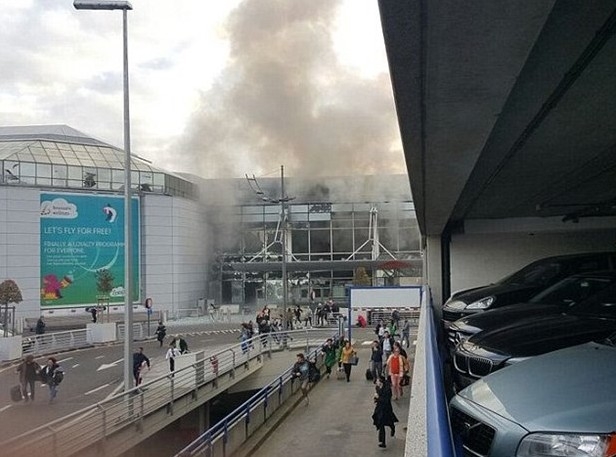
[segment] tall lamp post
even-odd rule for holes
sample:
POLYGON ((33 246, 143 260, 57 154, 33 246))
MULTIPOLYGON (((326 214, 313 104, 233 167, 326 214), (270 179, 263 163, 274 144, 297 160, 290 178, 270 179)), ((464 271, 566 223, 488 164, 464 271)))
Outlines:
POLYGON ((128 390, 133 387, 132 366, 132 349, 133 333, 132 324, 133 320, 132 309, 132 256, 131 179, 130 119, 129 112, 129 89, 128 66, 128 48, 127 11, 133 9, 129 1, 110 1, 74 0, 73 4, 76 10, 122 10, 123 14, 123 76, 124 120, 124 142, 125 162, 124 197, 125 201, 124 242, 125 246, 124 255, 124 267, 125 275, 124 280, 125 306, 124 371, 124 391, 128 390))

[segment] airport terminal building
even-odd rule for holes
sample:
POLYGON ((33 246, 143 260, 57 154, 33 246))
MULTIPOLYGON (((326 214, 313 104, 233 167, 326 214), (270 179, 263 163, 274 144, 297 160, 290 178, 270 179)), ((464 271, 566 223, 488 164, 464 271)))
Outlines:
MULTIPOLYGON (((373 285, 414 284, 421 275, 420 239, 407 176, 302 179, 290 178, 285 180, 286 198, 280 198, 281 179, 248 179, 204 180, 192 175, 167 172, 134 154, 130 165, 133 197, 131 225, 134 309, 140 309, 149 297, 155 310, 174 315, 202 306, 209 299, 216 303, 257 306, 281 303, 283 270, 287 271, 288 303, 329 298, 344 300, 346 287, 357 280, 358 270, 373 285), (287 255, 282 258, 283 244, 287 255)), ((13 279, 22 291, 23 301, 14 307, 16 318, 31 318, 43 314, 77 313, 92 305, 106 304, 113 313, 124 311, 124 151, 64 125, 48 126, 0 127, 0 280, 13 279)))

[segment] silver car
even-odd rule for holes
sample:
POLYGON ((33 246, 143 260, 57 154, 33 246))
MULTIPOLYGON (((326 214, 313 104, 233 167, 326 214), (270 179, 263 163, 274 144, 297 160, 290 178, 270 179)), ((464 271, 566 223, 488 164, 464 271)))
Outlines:
POLYGON ((452 431, 460 456, 515 457, 616 457, 616 333, 602 343, 587 343, 538 356, 503 369, 481 379, 458 393, 450 402, 450 411, 452 431))

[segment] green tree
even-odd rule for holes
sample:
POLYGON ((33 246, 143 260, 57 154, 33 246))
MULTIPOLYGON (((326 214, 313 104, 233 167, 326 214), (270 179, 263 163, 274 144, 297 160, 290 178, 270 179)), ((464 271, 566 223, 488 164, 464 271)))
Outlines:
POLYGON ((107 269, 101 269, 96 271, 95 275, 97 283, 97 290, 101 295, 108 296, 113 288, 114 275, 107 269))
POLYGON ((355 271, 354 279, 353 283, 357 286, 371 286, 372 282, 370 277, 366 271, 367 270, 363 267, 358 267, 355 271))
POLYGON ((8 329, 8 307, 9 303, 21 303, 23 300, 21 292, 17 284, 12 280, 4 280, 0 285, 0 305, 4 305, 5 310, 4 315, 4 337, 8 336, 7 335, 8 329))

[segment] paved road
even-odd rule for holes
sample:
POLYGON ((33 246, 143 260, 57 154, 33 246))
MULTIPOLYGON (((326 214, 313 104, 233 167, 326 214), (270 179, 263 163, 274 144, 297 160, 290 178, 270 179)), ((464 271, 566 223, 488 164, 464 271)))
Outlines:
MULTIPOLYGON (((36 383, 34 402, 15 403, 10 400, 9 391, 11 386, 18 384, 18 376, 15 371, 15 366, 7 367, 0 371, 0 411, 0 441, 20 434, 56 419, 101 401, 120 390, 123 383, 123 344, 114 344, 109 346, 102 346, 57 354, 56 356, 66 373, 65 378, 60 387, 57 400, 54 404, 48 405, 48 388, 36 383)), ((195 334, 172 325, 169 334, 182 333, 193 350, 203 350, 213 352, 238 342, 239 331, 233 329, 207 330, 195 334)), ((135 342, 135 346, 143 346, 146 354, 150 358, 153 369, 147 376, 156 376, 166 373, 168 367, 165 357, 167 346, 160 347, 157 341, 135 342)), ((42 365, 47 358, 41 358, 36 361, 42 365)))

